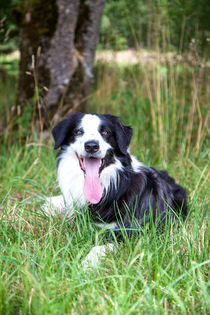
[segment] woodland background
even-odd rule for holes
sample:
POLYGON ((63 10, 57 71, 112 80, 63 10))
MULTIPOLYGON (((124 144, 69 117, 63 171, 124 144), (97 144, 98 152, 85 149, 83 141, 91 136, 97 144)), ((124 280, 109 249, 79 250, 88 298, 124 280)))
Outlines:
MULTIPOLYGON (((0 11, 0 233, 0 314, 7 314, 149 314, 207 314, 209 310, 209 268, 208 231, 209 187, 209 110, 210 88, 209 62, 210 45, 210 6, 207 0, 194 1, 142 0, 72 1, 2 0, 0 11), (126 240, 119 244, 117 253, 108 253, 106 258, 96 269, 85 272, 80 263, 93 246, 104 242, 104 232, 95 227, 88 213, 78 210, 74 219, 70 222, 64 217, 47 217, 41 208, 42 202, 41 197, 59 194, 56 179, 56 163, 50 131, 55 122, 75 110, 119 115, 124 123, 131 125, 135 128, 130 150, 146 165, 165 169, 188 191, 189 215, 186 221, 167 225, 163 233, 158 234, 154 225, 151 230, 146 227, 139 240, 126 240), (68 35, 75 17, 76 31, 71 38, 73 53, 61 48, 62 44, 50 36, 56 33, 59 19, 66 3, 73 3, 72 19, 61 22, 61 33, 65 35, 64 24, 68 35), (58 89, 59 83, 48 74, 57 64, 55 79, 67 73, 68 83, 58 89), (49 92, 52 85, 52 92, 58 91, 55 102, 50 102, 49 92), (55 56, 49 70, 48 55, 55 56), (62 70, 59 63, 65 62, 69 65, 62 70), (23 45, 25 37, 28 44, 23 45)), ((57 36, 58 39, 67 38, 66 45, 71 41, 68 37, 57 36)))

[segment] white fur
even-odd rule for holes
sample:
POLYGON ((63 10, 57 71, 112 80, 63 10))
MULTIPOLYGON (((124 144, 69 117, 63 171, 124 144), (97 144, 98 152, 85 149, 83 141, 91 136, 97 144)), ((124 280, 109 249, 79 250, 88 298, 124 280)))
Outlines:
MULTIPOLYGON (((107 150, 112 147, 106 142, 104 140, 98 130, 99 129, 100 119, 95 115, 88 114, 83 117, 81 124, 78 128, 83 128, 84 134, 78 137, 78 138, 74 143, 69 145, 64 153, 60 156, 60 160, 57 171, 58 175, 58 182, 66 203, 66 206, 71 207, 73 202, 80 206, 85 206, 87 200, 85 196, 83 191, 84 183, 84 173, 81 169, 79 163, 78 156, 85 156, 84 143, 90 140, 98 140, 100 149, 97 157, 101 159, 105 157, 107 150)), ((111 182, 116 186, 117 184, 117 171, 122 170, 122 165, 119 160, 115 159, 115 163, 108 166, 103 169, 100 175, 100 180, 101 184, 105 191, 107 191, 109 187, 111 182)))
POLYGON ((66 207, 64 199, 62 195, 58 195, 60 196, 54 196, 45 198, 45 202, 42 206, 42 210, 48 215, 53 215, 53 216, 57 214, 65 214, 68 210, 68 218, 72 217, 74 213, 74 209, 72 208, 66 207))
POLYGON ((131 161, 132 167, 135 173, 136 172, 138 173, 140 168, 144 166, 143 163, 139 162, 137 158, 135 156, 131 155, 131 161))
MULTIPOLYGON (((58 174, 58 182, 66 203, 66 206, 72 206, 73 201, 80 206, 85 206, 87 200, 85 196, 83 191, 84 183, 84 172, 81 170, 77 156, 74 151, 71 144, 67 149, 62 155, 59 163, 57 172, 58 174)), ((117 171, 123 168, 119 160, 116 159, 114 163, 110 165, 103 169, 100 175, 100 181, 103 188, 107 191, 109 187, 111 182, 116 186, 117 184, 117 171)))
MULTIPOLYGON (((88 203, 83 191, 84 183, 84 173, 81 169, 78 158, 78 156, 82 157, 86 157, 85 146, 85 142, 92 140, 98 141, 99 145, 99 150, 96 154, 95 157, 102 159, 106 156, 107 150, 111 148, 111 145, 104 140, 99 131, 100 120, 98 116, 90 114, 86 114, 83 118, 79 127, 77 128, 83 130, 83 134, 79 135, 74 143, 70 144, 63 153, 59 156, 58 170, 57 168, 59 186, 62 192, 63 196, 59 196, 47 198, 44 208, 45 211, 53 215, 57 212, 63 213, 70 210, 70 218, 74 213, 74 205, 76 204, 81 207, 83 207, 88 203)), ((116 186, 118 181, 118 171, 123 169, 121 162, 115 157, 115 162, 103 169, 100 175, 100 182, 106 194, 111 183, 116 186)), ((112 243, 104 246, 94 246, 82 262, 82 266, 86 269, 89 267, 96 267, 100 262, 101 258, 105 256, 107 250, 113 251, 115 247, 112 243)), ((139 168, 143 166, 134 156, 131 155, 133 171, 138 172, 139 168)), ((105 225, 100 223, 96 223, 100 228, 113 229, 117 227, 117 225, 114 221, 112 224, 105 225)))
POLYGON ((115 188, 117 185, 118 175, 118 171, 123 169, 123 167, 120 161, 116 159, 115 158, 115 163, 111 164, 103 169, 100 175, 100 181, 105 190, 107 191, 110 185, 110 183, 114 184, 115 188))
POLYGON ((85 205, 87 201, 85 197, 83 192, 84 182, 84 174, 80 167, 78 159, 76 154, 72 147, 73 146, 69 146, 66 151, 62 154, 61 159, 59 163, 57 171, 58 175, 58 179, 59 185, 65 200, 67 206, 72 206, 73 201, 74 202, 79 206, 83 206, 85 205))
POLYGON ((113 222, 108 224, 100 223, 95 223, 98 227, 103 228, 107 230, 112 230, 117 228, 118 226, 116 222, 113 222))
POLYGON ((106 244, 108 245, 96 246, 91 249, 91 250, 82 262, 82 265, 85 270, 88 270, 89 267, 95 268, 100 265, 101 261, 104 256, 106 256, 107 251, 114 251, 115 249, 115 248, 114 244, 110 243, 106 244))
MULTIPOLYGON (((73 209, 75 203, 82 208, 88 203, 83 191, 84 183, 84 173, 81 169, 79 163, 78 156, 85 156, 84 143, 90 140, 98 140, 100 149, 97 158, 104 158, 108 149, 112 147, 106 142, 104 140, 99 131, 100 120, 99 117, 93 114, 86 114, 77 129, 82 128, 84 132, 83 135, 79 136, 75 142, 69 145, 64 153, 60 156, 60 160, 57 171, 59 185, 65 200, 65 204, 56 198, 47 202, 50 206, 53 209, 57 208, 58 212, 65 211, 65 208, 69 208, 73 209)), ((119 170, 123 170, 123 166, 119 160, 115 158, 115 162, 103 169, 100 175, 100 182, 106 193, 107 192, 111 182, 116 187, 118 179, 117 176, 119 170)), ((135 157, 131 155, 132 162, 132 166, 135 172, 139 171, 139 168, 144 165, 138 161, 135 157)), ((49 207, 46 204, 45 208, 49 207)))
POLYGON ((76 152, 78 156, 82 157, 86 156, 85 146, 85 142, 92 140, 97 140, 99 143, 99 150, 95 155, 96 158, 102 159, 104 158, 106 154, 108 149, 111 148, 110 144, 104 141, 104 140, 99 131, 100 119, 95 115, 90 114, 86 114, 83 118, 79 127, 77 128, 82 128, 84 132, 83 135, 78 136, 78 138, 71 146, 75 153, 76 152))

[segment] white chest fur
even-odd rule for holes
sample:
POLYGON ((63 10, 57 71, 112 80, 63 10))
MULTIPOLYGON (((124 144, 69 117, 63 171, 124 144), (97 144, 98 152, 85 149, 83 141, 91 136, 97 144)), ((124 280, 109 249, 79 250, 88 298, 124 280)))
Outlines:
POLYGON ((58 175, 58 179, 59 185, 64 197, 67 206, 71 205, 73 200, 74 201, 79 205, 85 206, 87 200, 86 199, 83 192, 84 182, 84 174, 79 165, 79 162, 77 157, 75 153, 71 148, 72 147, 68 147, 66 151, 67 152, 62 153, 62 156, 58 166, 58 170, 57 171, 58 175))
MULTIPOLYGON (((71 206, 73 201, 80 206, 84 206, 87 202, 86 198, 83 191, 85 176, 83 171, 81 170, 77 156, 77 155, 70 145, 62 155, 58 167, 57 174, 58 172, 58 179, 59 185, 65 200, 66 206, 71 206)), ((117 186, 117 175, 118 171, 122 169, 122 166, 119 160, 116 159, 115 162, 107 167, 101 172, 100 179, 101 184, 104 190, 107 191, 111 183, 117 186)))

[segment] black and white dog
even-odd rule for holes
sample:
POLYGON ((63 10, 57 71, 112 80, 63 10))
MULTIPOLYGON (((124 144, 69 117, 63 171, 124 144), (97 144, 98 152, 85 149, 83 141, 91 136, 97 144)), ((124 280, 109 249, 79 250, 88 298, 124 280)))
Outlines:
POLYGON ((96 114, 75 113, 60 122, 53 128, 52 132, 55 142, 55 149, 61 148, 58 154, 57 172, 59 185, 63 196, 53 197, 50 201, 54 207, 68 210, 71 209, 73 215, 73 209, 76 203, 80 208, 87 205, 92 215, 93 219, 97 222, 99 226, 108 223, 110 228, 117 234, 122 226, 128 236, 135 235, 135 230, 143 228, 148 222, 152 221, 159 224, 163 224, 169 215, 175 217, 181 214, 186 217, 187 211, 186 191, 182 187, 175 183, 174 179, 170 177, 165 171, 159 171, 153 168, 146 167, 130 154, 128 149, 133 133, 132 128, 123 124, 118 117, 107 114, 102 115, 96 114))

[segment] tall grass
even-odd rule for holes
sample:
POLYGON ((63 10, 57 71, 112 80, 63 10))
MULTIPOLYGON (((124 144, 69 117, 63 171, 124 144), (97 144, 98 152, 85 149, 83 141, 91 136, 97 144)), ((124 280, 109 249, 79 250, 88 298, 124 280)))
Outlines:
MULTIPOLYGON (((105 259, 95 268, 86 272, 80 263, 94 245, 104 244, 104 231, 97 228, 92 221, 87 211, 77 209, 75 218, 69 222, 64 216, 48 217, 41 210, 41 201, 35 196, 54 195, 59 193, 56 182, 55 157, 52 148, 52 141, 40 144, 38 139, 10 147, 5 144, 0 147, 1 182, 0 259, 0 314, 124 314, 207 314, 209 305, 208 286, 208 267, 209 261, 207 223, 208 199, 208 182, 206 129, 207 109, 206 100, 208 89, 202 80, 195 81, 195 70, 182 65, 168 63, 134 67, 100 64, 96 65, 96 82, 90 98, 90 110, 100 112, 110 112, 120 116, 124 122, 133 125, 135 132, 131 148, 133 153, 147 165, 165 167, 176 180, 188 189, 189 215, 185 223, 168 224, 162 234, 156 233, 155 228, 144 231, 138 239, 125 240, 118 245, 116 251, 108 253, 105 259)), ((204 71, 200 70, 200 78, 204 77, 204 71)))
MULTIPOLYGON (((0 314, 82 314, 86 313, 101 314, 149 314, 207 314, 209 300, 207 287, 208 269, 207 201, 204 193, 198 188, 205 184, 206 176, 198 171, 187 169, 186 178, 190 176, 196 181, 199 187, 188 186, 188 191, 194 188, 193 194, 189 199, 189 209, 190 215, 185 223, 168 224, 163 233, 156 233, 155 228, 149 230, 145 228, 138 240, 132 239, 121 242, 114 253, 107 253, 107 257, 95 268, 86 272, 80 262, 94 245, 104 244, 104 231, 96 228, 87 211, 77 209, 75 218, 69 222, 64 216, 48 217, 41 211, 41 202, 35 199, 36 194, 56 194, 54 159, 51 147, 42 147, 39 163, 34 164, 34 159, 39 153, 39 147, 35 145, 27 145, 23 147, 16 147, 9 152, 5 152, 0 161, 4 171, 2 180, 4 196, 1 202, 1 214, 0 229, 1 241, 0 270, 1 274, 0 299, 0 314)), ((188 180, 183 178, 182 182, 186 187, 188 180)))
MULTIPOLYGON (((6 136, 0 148, 0 188, 1 192, 0 211, 0 314, 207 314, 209 310, 208 279, 208 267, 209 263, 207 221, 209 187, 208 182, 208 151, 207 134, 209 87, 208 68, 180 60, 174 56, 168 59, 157 51, 154 61, 143 63, 139 54, 139 62, 135 65, 109 63, 98 61, 95 67, 95 82, 91 91, 89 101, 89 111, 103 113, 107 112, 120 116, 124 123, 134 126, 134 135, 131 145, 131 150, 145 165, 166 168, 173 177, 188 190, 189 214, 186 222, 169 223, 161 234, 156 232, 155 228, 144 230, 138 239, 126 239, 117 245, 116 251, 107 253, 106 258, 95 268, 85 271, 80 263, 94 245, 105 244, 104 231, 97 228, 92 221, 87 209, 76 209, 76 216, 70 221, 64 216, 47 216, 42 212, 41 203, 37 196, 55 195, 59 193, 56 180, 55 157, 53 150, 52 139, 42 143, 35 135, 24 143, 14 143, 13 146, 8 145, 6 136)), ((6 82, 1 88, 1 102, 6 105, 6 99, 12 86, 6 82)), ((20 123, 30 126, 30 117, 26 116, 20 123)))
POLYGON ((139 64, 130 66, 126 64, 117 65, 115 61, 108 66, 99 62, 97 66, 96 94, 93 94, 92 103, 94 108, 100 111, 108 111, 116 113, 137 129, 138 134, 135 134, 134 144, 134 151, 140 140, 141 145, 147 145, 152 150, 162 159, 167 160, 174 157, 174 152, 181 154, 183 158, 187 160, 190 154, 197 157, 202 150, 203 143, 206 141, 209 112, 209 104, 208 100, 210 95, 210 78, 206 69, 199 67, 192 67, 186 62, 177 62, 176 57, 169 59, 165 55, 165 60, 160 60, 160 56, 156 54, 156 63, 150 63, 148 54, 148 62, 141 63, 141 54, 139 54, 139 64))

